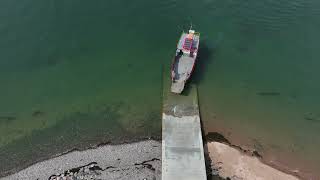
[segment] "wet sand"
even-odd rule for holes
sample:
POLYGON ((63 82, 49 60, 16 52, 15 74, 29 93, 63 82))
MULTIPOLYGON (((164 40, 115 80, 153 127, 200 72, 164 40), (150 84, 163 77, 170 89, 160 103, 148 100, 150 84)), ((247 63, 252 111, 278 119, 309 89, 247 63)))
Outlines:
POLYGON ((214 126, 210 124, 206 124, 204 130, 204 134, 206 134, 206 138, 208 142, 216 141, 224 143, 236 148, 242 152, 250 154, 251 152, 256 151, 260 156, 260 161, 267 165, 277 169, 283 172, 297 176, 302 179, 310 180, 319 179, 320 175, 318 170, 314 168, 314 165, 310 165, 306 159, 299 158, 295 156, 290 150, 279 152, 275 152, 271 150, 267 147, 263 146, 260 150, 259 147, 263 142, 258 141, 254 142, 255 138, 253 137, 248 137, 237 131, 236 129, 228 128, 220 124, 216 123, 214 126), (222 140, 216 137, 211 137, 213 132, 213 136, 219 135, 223 138, 222 140))
POLYGON ((229 178, 233 180, 244 179, 252 180, 254 179, 258 179, 279 180, 277 179, 286 180, 298 180, 299 178, 276 169, 261 162, 259 158, 255 156, 251 156, 242 152, 239 150, 228 145, 218 142, 207 142, 207 147, 211 161, 211 164, 214 174, 218 174, 221 177, 226 179, 229 178))
MULTIPOLYGON (((144 179, 161 180, 161 142, 152 140, 147 140, 133 143, 117 145, 106 145, 83 151, 75 151, 41 162, 35 164, 23 170, 9 176, 3 178, 0 180, 14 180, 23 179, 56 180, 62 177, 70 178, 101 179, 129 179, 127 180, 144 179)), ((207 157, 211 164, 208 171, 208 180, 213 175, 217 175, 222 178, 239 179, 282 179, 295 180, 299 178, 276 169, 263 163, 258 157, 249 155, 232 146, 219 142, 208 142, 205 147, 208 151, 207 157)))

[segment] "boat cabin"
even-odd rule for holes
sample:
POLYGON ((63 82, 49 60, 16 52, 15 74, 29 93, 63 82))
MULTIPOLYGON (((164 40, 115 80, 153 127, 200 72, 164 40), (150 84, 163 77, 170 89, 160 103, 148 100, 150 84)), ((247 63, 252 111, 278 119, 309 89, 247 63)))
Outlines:
POLYGON ((193 30, 190 30, 189 33, 183 33, 179 41, 177 48, 177 56, 180 53, 191 56, 191 57, 196 55, 197 51, 197 47, 198 47, 199 40, 198 36, 195 35, 193 30))

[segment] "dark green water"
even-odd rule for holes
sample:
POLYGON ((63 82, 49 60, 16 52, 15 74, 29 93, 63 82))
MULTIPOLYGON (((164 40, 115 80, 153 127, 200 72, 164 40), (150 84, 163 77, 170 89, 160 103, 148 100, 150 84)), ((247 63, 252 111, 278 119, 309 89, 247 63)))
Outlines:
POLYGON ((124 139, 158 136, 161 132, 161 95, 163 68, 168 68, 172 58, 177 39, 182 29, 186 29, 192 20, 195 28, 203 34, 199 61, 192 81, 198 84, 202 118, 207 131, 220 131, 234 142, 256 148, 268 157, 268 163, 283 164, 291 169, 301 169, 308 173, 314 173, 320 165, 320 156, 318 152, 320 145, 320 86, 318 79, 320 28, 320 1, 314 0, 304 1, 300 0, 226 1, 207 0, 195 1, 135 1, 113 0, 92 2, 81 0, 30 1, 4 0, 0 2, 0 158, 0 174, 5 174, 15 169, 18 165, 23 166, 61 152, 77 147, 81 148, 104 142, 118 142, 124 139))

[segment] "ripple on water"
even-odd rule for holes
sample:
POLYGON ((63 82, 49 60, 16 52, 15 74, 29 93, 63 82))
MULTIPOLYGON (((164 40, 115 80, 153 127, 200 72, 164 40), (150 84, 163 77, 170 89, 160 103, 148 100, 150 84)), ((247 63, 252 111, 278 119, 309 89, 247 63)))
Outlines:
POLYGON ((277 0, 272 0, 268 1, 249 1, 243 2, 235 1, 230 4, 230 6, 232 9, 231 13, 238 24, 244 26, 249 25, 256 26, 262 29, 270 31, 276 31, 281 30, 288 26, 296 24, 302 21, 302 18, 306 16, 309 9, 310 5, 309 3, 304 1, 298 0, 291 1, 287 0, 275 1, 277 0))

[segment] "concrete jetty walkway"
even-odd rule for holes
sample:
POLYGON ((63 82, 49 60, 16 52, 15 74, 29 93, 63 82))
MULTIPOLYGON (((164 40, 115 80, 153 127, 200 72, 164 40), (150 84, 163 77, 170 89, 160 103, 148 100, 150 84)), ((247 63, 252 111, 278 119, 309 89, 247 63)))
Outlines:
POLYGON ((198 103, 197 90, 196 86, 192 86, 186 91, 187 95, 178 95, 167 93, 164 96, 164 100, 162 122, 162 180, 206 180, 206 171, 202 138, 200 119, 198 103))

